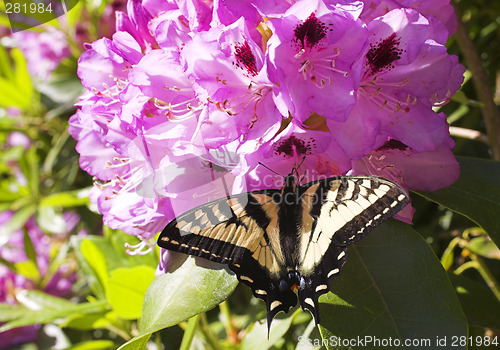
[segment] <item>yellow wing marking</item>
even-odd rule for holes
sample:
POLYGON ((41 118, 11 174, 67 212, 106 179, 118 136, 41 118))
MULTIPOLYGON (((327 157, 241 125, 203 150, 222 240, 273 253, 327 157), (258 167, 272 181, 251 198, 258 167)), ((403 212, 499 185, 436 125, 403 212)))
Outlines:
POLYGON ((335 222, 331 219, 328 213, 334 204, 341 182, 337 180, 331 182, 331 187, 326 196, 327 201, 323 205, 319 216, 329 218, 327 222, 319 221, 312 233, 312 225, 315 220, 310 214, 314 204, 323 199, 317 198, 316 193, 320 184, 314 184, 305 191, 302 202, 302 228, 300 234, 299 260, 302 264, 302 273, 311 272, 330 246, 331 238, 326 234, 320 234, 323 232, 335 232, 334 226, 342 227, 345 223, 335 222))
POLYGON ((279 237, 278 212, 279 207, 274 203, 271 197, 265 194, 250 194, 254 200, 258 202, 262 209, 266 214, 270 221, 268 226, 265 231, 245 210, 245 207, 248 202, 248 197, 231 197, 206 209, 212 211, 213 217, 217 217, 217 222, 211 221, 209 215, 200 209, 195 211, 195 221, 190 222, 180 219, 176 226, 180 231, 186 234, 194 234, 225 242, 240 247, 246 248, 253 253, 252 257, 269 270, 271 274, 278 275, 284 264, 284 259, 280 244, 279 237), (227 214, 231 212, 228 208, 221 207, 227 204, 238 219, 236 222, 229 222, 234 217, 227 214), (267 232, 269 244, 266 241, 264 234, 267 232))

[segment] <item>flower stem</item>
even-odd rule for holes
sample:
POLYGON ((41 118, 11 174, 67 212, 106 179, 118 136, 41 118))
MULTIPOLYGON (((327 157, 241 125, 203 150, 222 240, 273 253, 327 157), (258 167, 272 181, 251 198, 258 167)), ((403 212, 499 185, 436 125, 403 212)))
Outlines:
POLYGON ((217 337, 215 336, 209 327, 206 317, 205 313, 201 314, 200 315, 200 325, 201 325, 200 329, 204 336, 207 342, 210 347, 211 348, 215 350, 222 350, 222 348, 217 337))
POLYGON ((455 9, 457 16, 457 26, 456 39, 462 53, 466 61, 468 68, 471 72, 477 95, 483 106, 482 108, 491 150, 494 160, 500 160, 500 113, 493 99, 493 91, 487 74, 484 68, 479 54, 473 42, 469 36, 458 7, 455 2, 455 9))
POLYGON ((496 298, 500 301, 500 290, 498 282, 488 268, 481 257, 475 254, 471 254, 471 258, 474 263, 476 264, 476 268, 492 291, 496 298))
POLYGON ((480 141, 484 143, 489 144, 489 140, 487 136, 480 132, 476 130, 468 129, 454 126, 450 126, 450 134, 453 136, 465 138, 467 139, 480 141))
POLYGON ((200 315, 196 315, 189 319, 188 324, 183 336, 182 341, 180 348, 180 350, 189 350, 195 334, 199 323, 200 315))
POLYGON ((478 267, 476 263, 472 261, 469 261, 459 266, 454 272, 454 273, 458 275, 462 273, 466 270, 472 268, 473 268, 477 269, 478 267))
POLYGON ((237 330, 233 325, 230 312, 229 307, 226 300, 220 304, 219 305, 223 318, 223 322, 228 338, 232 344, 236 345, 238 342, 238 337, 237 330))

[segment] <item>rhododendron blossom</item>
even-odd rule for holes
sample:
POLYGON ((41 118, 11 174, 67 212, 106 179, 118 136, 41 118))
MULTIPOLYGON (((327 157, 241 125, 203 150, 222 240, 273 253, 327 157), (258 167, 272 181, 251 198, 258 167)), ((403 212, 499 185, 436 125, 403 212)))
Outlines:
MULTIPOLYGON (((184 211, 221 196, 262 188, 279 187, 283 180, 258 162, 284 175, 304 160, 299 169, 304 182, 323 177, 350 174, 382 176, 395 181, 410 190, 436 190, 457 180, 459 169, 451 150, 452 146, 445 114, 435 112, 432 107, 444 105, 461 85, 464 70, 455 57, 448 54, 444 43, 455 29, 453 9, 447 0, 396 1, 288 0, 232 2, 191 0, 153 1, 129 0, 126 13, 117 12, 116 32, 111 39, 101 39, 87 46, 79 61, 78 74, 88 91, 77 105, 78 111, 70 120, 70 133, 77 141, 81 167, 97 179, 90 200, 96 203, 107 225, 137 236, 143 240, 131 253, 145 253, 155 244, 149 242, 170 220, 184 211)), ((409 205, 398 217, 410 223, 413 210, 409 205)))
POLYGON ((312 112, 334 120, 345 121, 348 112, 355 102, 354 90, 355 86, 354 76, 351 72, 351 66, 359 54, 366 40, 366 28, 362 27, 362 22, 354 17, 340 5, 329 9, 323 1, 302 1, 295 4, 282 16, 270 21, 269 25, 273 34, 268 42, 270 68, 270 75, 277 86, 277 103, 283 115, 288 116, 288 112, 299 122, 303 122, 312 112))

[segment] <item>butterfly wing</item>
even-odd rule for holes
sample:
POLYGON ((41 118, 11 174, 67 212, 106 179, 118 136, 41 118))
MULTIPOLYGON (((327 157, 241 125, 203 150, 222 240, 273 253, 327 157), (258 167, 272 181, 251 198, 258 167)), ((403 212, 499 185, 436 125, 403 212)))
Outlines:
POLYGON ((267 305, 269 322, 280 311, 287 311, 297 303, 296 295, 288 288, 283 290, 279 284, 287 273, 279 237, 278 206, 273 200, 273 195, 280 195, 280 190, 262 190, 222 198, 197 207, 179 216, 168 224, 159 236, 158 245, 163 248, 201 257, 215 262, 228 264, 230 269, 235 273, 240 281, 250 286, 255 296, 265 301, 267 305))
POLYGON ((402 209, 409 201, 408 195, 400 186, 388 180, 374 177, 354 176, 330 178, 310 183, 301 187, 302 223, 299 251, 299 273, 305 279, 299 290, 299 300, 303 309, 308 309, 319 324, 318 300, 319 296, 329 291, 329 281, 340 273, 346 258, 346 246, 360 239, 378 225, 402 209))

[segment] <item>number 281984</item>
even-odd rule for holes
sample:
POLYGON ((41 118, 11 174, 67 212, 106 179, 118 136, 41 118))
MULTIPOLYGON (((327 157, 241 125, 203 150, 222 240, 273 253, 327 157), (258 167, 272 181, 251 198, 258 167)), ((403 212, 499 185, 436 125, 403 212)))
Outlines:
POLYGON ((7 14, 21 14, 21 13, 25 14, 46 13, 52 13, 53 11, 50 3, 46 4, 41 2, 21 3, 13 2, 9 2, 5 1, 6 11, 7 14))

